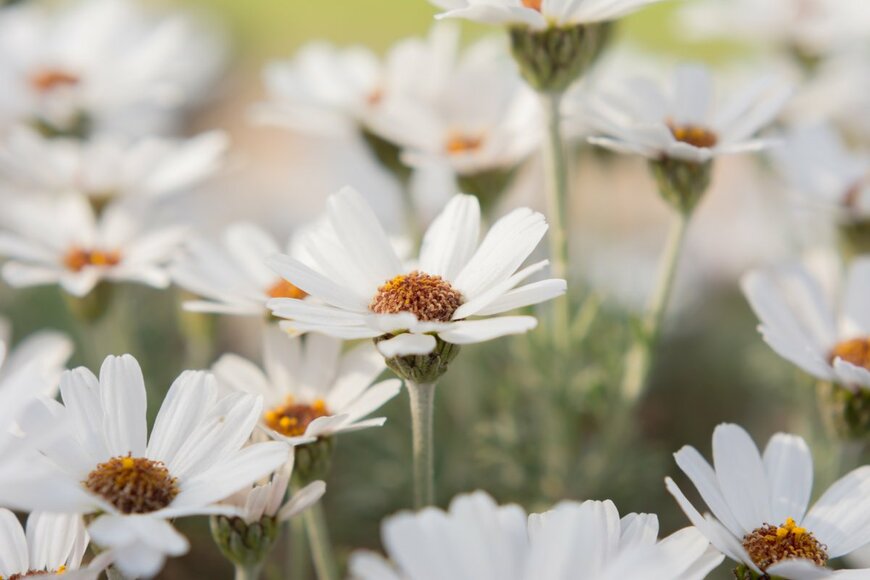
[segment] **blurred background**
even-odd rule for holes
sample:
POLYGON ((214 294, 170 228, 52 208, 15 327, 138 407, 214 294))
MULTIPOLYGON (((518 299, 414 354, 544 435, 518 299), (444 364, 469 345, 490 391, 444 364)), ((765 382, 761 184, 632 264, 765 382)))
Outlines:
MULTIPOLYGON (((717 165, 714 186, 693 223, 651 388, 636 411, 623 418, 611 394, 632 336, 631 326, 649 291, 670 215, 640 160, 613 157, 577 143, 570 218, 573 256, 572 298, 581 313, 575 354, 568 363, 554 359, 534 334, 467 347, 439 386, 436 414, 438 493, 441 506, 457 493, 485 488, 501 502, 518 502, 530 511, 544 509, 561 499, 613 498, 622 512, 657 512, 666 534, 688 523, 662 485, 664 476, 679 474, 670 455, 684 444, 694 445, 709 458, 712 429, 723 420, 744 425, 760 444, 779 429, 800 433, 810 441, 819 464, 818 491, 856 458, 855 450, 845 452, 824 433, 811 380, 771 352, 756 334, 756 320, 738 289, 738 277, 749 268, 799 254, 803 243, 780 217, 783 190, 757 158, 728 159, 717 165)), ((344 45, 361 44, 382 52, 402 37, 426 35, 436 11, 424 0, 351 0, 304 2, 297 0, 162 0, 159 4, 200 12, 227 40, 227 70, 204 104, 189 119, 188 133, 217 128, 228 131, 233 142, 228 169, 217 179, 187 198, 172 211, 201 230, 215 232, 231 220, 250 218, 283 237, 321 211, 326 195, 349 183, 367 195, 393 230, 401 229, 400 193, 395 182, 369 158, 337 142, 250 123, 249 107, 265 97, 260 73, 268 61, 289 56, 312 39, 344 45)), ((379 521, 409 504, 411 455, 406 393, 386 406, 387 425, 339 439, 325 502, 334 543, 343 559, 355 548, 379 549, 379 521)), ((130 351, 141 361, 152 393, 150 412, 156 412, 160 394, 183 368, 208 366, 222 351, 256 355, 259 343, 257 323, 180 313, 181 293, 124 286, 113 307, 131 317, 137 332, 100 343, 113 352, 130 351), (195 338, 215 331, 215 343, 195 338)), ((666 60, 701 60, 728 68, 765 62, 759 48, 735 42, 691 40, 675 15, 682 3, 663 3, 620 22, 613 48, 629 45, 635 53, 660 55, 666 60)), ((0 293, 0 311, 13 321, 17 337, 46 326, 76 332, 59 292, 51 287, 16 293, 4 287, 0 293)), ((190 555, 170 561, 159 578, 229 577, 231 570, 212 545, 205 520, 179 522, 194 544, 190 555)), ((543 208, 538 176, 532 174, 503 201, 504 208, 523 203, 543 208)), ((265 577, 277 579, 290 552, 280 543, 265 577)), ((465 38, 470 41, 493 30, 465 25, 465 38)), ((94 365, 81 348, 75 362, 94 365)), ((79 333, 79 342, 93 346, 94 337, 79 333)), ((729 577, 725 565, 714 578, 729 577)))

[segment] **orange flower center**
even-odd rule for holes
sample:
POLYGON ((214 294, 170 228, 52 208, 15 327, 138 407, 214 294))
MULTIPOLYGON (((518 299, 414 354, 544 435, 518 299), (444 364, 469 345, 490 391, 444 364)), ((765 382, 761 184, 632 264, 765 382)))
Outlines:
POLYGON ((79 84, 80 79, 76 76, 60 69, 46 69, 37 72, 30 77, 30 84, 37 92, 46 93, 62 87, 71 87, 79 84))
POLYGON ((318 418, 330 415, 326 407, 325 401, 318 399, 309 405, 307 404, 295 403, 292 396, 288 396, 284 405, 277 406, 264 413, 264 422, 270 429, 289 437, 302 436, 311 422, 318 418))
POLYGON ((801 527, 791 518, 787 518, 786 523, 781 526, 775 526, 766 524, 744 536, 742 544, 752 560, 762 571, 779 562, 790 559, 807 559, 822 567, 827 564, 828 557, 826 551, 826 547, 817 540, 812 533, 801 527))
POLYGON ((454 155, 472 152, 479 149, 483 144, 483 137, 470 135, 459 133, 454 133, 449 136, 445 147, 448 154, 454 155))
POLYGON ((86 250, 74 247, 68 251, 64 259, 64 265, 71 271, 78 272, 89 266, 98 267, 109 267, 118 265, 121 260, 121 256, 118 251, 86 250))
POLYGON ((674 138, 678 141, 686 143, 699 148, 714 148, 718 142, 718 138, 716 134, 700 126, 692 125, 677 125, 668 121, 668 126, 674 138))
POLYGON ((287 280, 281 279, 267 290, 267 295, 273 298, 281 298, 302 299, 308 296, 308 294, 291 283, 287 280))
POLYGON ((528 8, 541 12, 543 0, 522 0, 522 5, 528 8))
POLYGON ((856 366, 865 368, 870 370, 870 338, 856 338, 839 343, 833 349, 829 356, 830 363, 839 358, 856 366))

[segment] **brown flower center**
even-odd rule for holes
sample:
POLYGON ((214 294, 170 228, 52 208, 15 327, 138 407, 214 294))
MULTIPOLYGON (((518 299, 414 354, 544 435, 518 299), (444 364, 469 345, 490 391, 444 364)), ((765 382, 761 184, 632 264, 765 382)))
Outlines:
POLYGON ((856 338, 839 343, 833 349, 828 358, 832 364, 835 359, 839 358, 856 366, 865 368, 870 370, 870 338, 856 338))
POLYGON ((678 141, 686 143, 699 148, 714 148, 718 142, 718 138, 715 133, 703 127, 694 125, 678 125, 672 122, 668 122, 668 126, 674 138, 678 141))
POLYGON ((93 493, 102 497, 124 514, 142 514, 154 512, 167 507, 179 493, 177 481, 169 472, 162 462, 141 458, 134 458, 129 455, 113 458, 100 464, 91 472, 83 483, 86 488, 93 493))
POLYGON ((88 266, 103 267, 117 266, 121 260, 121 254, 117 251, 91 250, 85 250, 74 247, 68 251, 64 258, 64 264, 70 271, 79 272, 88 266))
POLYGON ((535 10, 539 12, 542 10, 542 6, 543 0, 522 0, 522 4, 527 8, 535 10))
POLYGON ((743 546, 752 560, 762 571, 779 562, 790 559, 807 559, 820 566, 825 566, 828 558, 825 547, 813 535, 804 528, 798 526, 792 518, 787 518, 786 523, 779 527, 766 524, 743 537, 743 546))
MULTIPOLYGON (((17 573, 10 576, 7 580, 22 580, 37 576, 42 576, 51 574, 54 575, 66 573, 67 568, 65 565, 61 565, 58 569, 52 571, 48 570, 29 570, 24 573, 17 573)), ((0 576, 0 580, 4 580, 4 576, 0 576)))
POLYGON ((288 281, 283 279, 281 279, 267 290, 267 295, 273 298, 281 298, 302 299, 308 296, 308 294, 288 281))
POLYGON ((448 322, 462 303, 462 296, 450 283, 438 276, 432 276, 415 270, 409 274, 396 276, 378 288, 378 292, 369 305, 370 311, 381 314, 393 314, 403 312, 413 313, 421 321, 433 321, 448 322))
POLYGON ((317 399, 311 405, 294 403, 292 396, 288 396, 285 403, 265 412, 264 421, 269 428, 288 437, 302 436, 311 422, 318 418, 330 415, 323 400, 317 399))
POLYGON ((471 135, 459 133, 453 133, 448 138, 445 148, 448 154, 455 155, 472 152, 478 150, 483 144, 484 139, 480 136, 471 135))
POLYGON ((60 69, 44 69, 30 76, 30 85, 38 92, 43 93, 47 93, 62 87, 71 87, 79 84, 80 79, 76 76, 60 69))

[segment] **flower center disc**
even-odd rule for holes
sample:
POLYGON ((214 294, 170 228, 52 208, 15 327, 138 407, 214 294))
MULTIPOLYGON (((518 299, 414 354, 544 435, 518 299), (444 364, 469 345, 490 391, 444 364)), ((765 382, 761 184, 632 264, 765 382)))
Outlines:
POLYGON ((300 436, 304 434, 310 423, 320 417, 329 416, 325 402, 319 399, 314 401, 311 405, 293 403, 292 397, 288 397, 287 402, 268 411, 264 415, 264 421, 269 428, 288 437, 300 436))
POLYGON ((462 303, 462 296, 450 283, 438 276, 432 276, 415 270, 409 274, 397 276, 378 288, 378 292, 369 305, 370 311, 381 314, 393 314, 403 312, 413 313, 418 320, 428 322, 434 321, 449 322, 455 312, 462 303))
POLYGON ((124 514, 141 514, 154 512, 167 507, 179 492, 177 481, 169 472, 163 463, 144 458, 135 458, 128 456, 116 457, 98 465, 88 476, 84 484, 89 491, 102 497, 124 514))
POLYGON ((766 524, 743 537, 743 546, 754 563, 763 571, 775 564, 784 560, 797 558, 810 560, 819 566, 825 566, 828 558, 825 547, 809 532, 804 528, 797 526, 793 518, 788 518, 785 524, 779 527, 766 524))
POLYGON ((267 290, 267 295, 273 298, 281 298, 302 299, 308 296, 308 294, 291 283, 287 280, 281 279, 267 290))
MULTIPOLYGON (((67 570, 66 566, 61 565, 58 569, 53 571, 47 570, 29 570, 24 573, 13 574, 6 579, 5 580, 22 580, 37 576, 64 574, 67 570)), ((2 576, 0 576, 0 580, 4 580, 2 576)))
POLYGON ((109 267, 118 265, 121 260, 121 254, 117 251, 87 250, 83 250, 79 248, 73 248, 69 250, 64 258, 64 264, 66 268, 74 272, 79 272, 88 266, 103 267, 109 267))
POLYGON ((458 133, 453 133, 448 139, 445 147, 448 154, 455 155, 472 152, 480 149, 483 144, 483 138, 479 136, 470 135, 458 133))
POLYGON ((833 362, 837 357, 856 366, 870 370, 870 338, 858 338, 842 342, 836 345, 829 356, 830 362, 833 362))
POLYGON ((718 138, 716 134, 700 126, 692 125, 679 125, 669 122, 668 127, 676 140, 700 148, 714 148, 718 142, 718 138))
POLYGON ((33 74, 30 78, 30 85, 37 91, 41 93, 47 93, 61 87, 71 87, 79 84, 80 80, 78 77, 65 71, 57 69, 46 69, 33 74))
POLYGON ((522 5, 528 8, 535 10, 539 12, 541 11, 542 7, 543 0, 522 0, 522 5))

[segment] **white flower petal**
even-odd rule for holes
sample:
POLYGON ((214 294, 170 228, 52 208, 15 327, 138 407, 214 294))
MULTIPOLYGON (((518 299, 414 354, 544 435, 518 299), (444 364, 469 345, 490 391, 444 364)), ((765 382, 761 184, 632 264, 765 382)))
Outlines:
POLYGON ((398 356, 417 355, 423 355, 432 352, 436 346, 436 341, 434 336, 421 334, 403 333, 389 339, 381 341, 377 345, 379 352, 387 359, 398 356))

